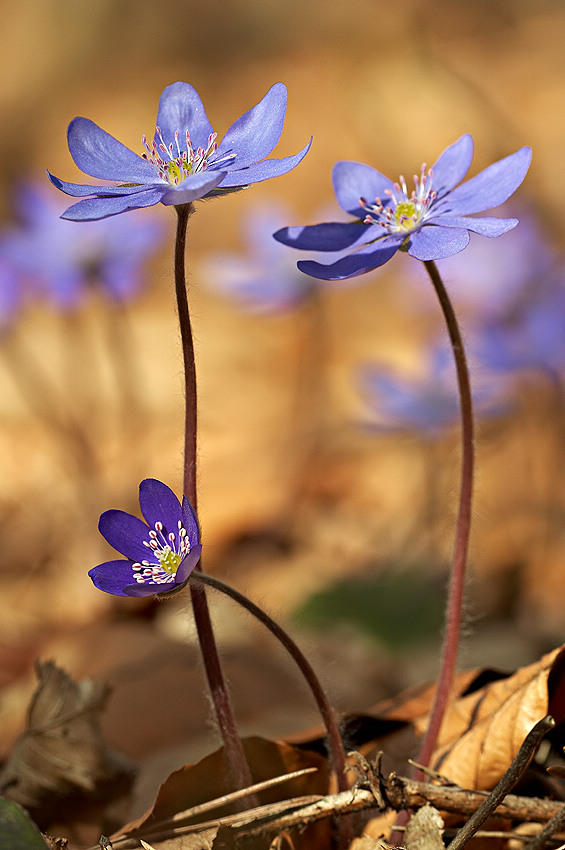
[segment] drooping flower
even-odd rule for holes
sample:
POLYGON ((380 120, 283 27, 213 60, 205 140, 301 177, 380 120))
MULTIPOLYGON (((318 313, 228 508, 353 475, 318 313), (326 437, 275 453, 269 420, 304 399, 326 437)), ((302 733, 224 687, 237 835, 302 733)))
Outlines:
POLYGON ((243 309, 253 313, 278 313, 294 309, 311 295, 316 284, 297 270, 294 260, 287 249, 272 239, 272 232, 288 219, 288 210, 283 204, 261 203, 252 208, 243 219, 242 234, 244 249, 242 253, 228 252, 219 252, 209 257, 202 269, 212 289, 235 300, 243 309))
POLYGON ((113 560, 100 564, 89 571, 89 575, 97 588, 107 593, 119 596, 141 597, 176 590, 185 584, 201 556, 200 534, 197 518, 187 498, 183 496, 182 505, 169 487, 156 479, 144 479, 139 486, 139 502, 145 522, 130 514, 120 510, 107 510, 100 516, 99 529, 104 538, 127 559, 113 560))
POLYGON ((153 216, 144 216, 138 213, 115 222, 99 221, 89 225, 79 226, 63 220, 59 217, 64 208, 44 187, 34 183, 28 183, 19 187, 16 197, 16 209, 19 219, 19 225, 4 231, 0 239, 0 258, 5 257, 32 294, 45 297, 62 309, 71 309, 81 304, 89 290, 98 288, 118 301, 124 301, 138 293, 144 281, 148 257, 157 250, 164 234, 164 226, 153 216))
POLYGON ((286 87, 281 83, 274 84, 261 101, 235 121, 219 144, 197 91, 189 83, 177 82, 166 87, 160 97, 155 134, 151 141, 142 135, 143 154, 139 155, 128 148, 89 119, 77 117, 69 124, 67 136, 70 153, 77 166, 88 175, 104 180, 117 181, 118 185, 103 186, 68 183, 48 174, 54 185, 66 194, 85 198, 66 210, 63 217, 74 220, 92 220, 114 215, 131 209, 151 206, 160 203, 167 205, 182 205, 202 198, 228 193, 267 179, 285 174, 299 164, 308 151, 311 141, 297 154, 279 159, 265 159, 281 138, 286 108, 286 87))
MULTIPOLYGON (((374 417, 368 425, 372 430, 393 431, 412 429, 420 431, 423 436, 434 438, 440 433, 457 422, 460 412, 455 373, 449 349, 436 345, 428 354, 427 367, 421 374, 409 375, 370 362, 361 367, 358 373, 359 387, 374 417)), ((483 382, 472 392, 477 415, 481 417, 493 416, 502 413, 506 408, 494 384, 483 382)))
POLYGON ((395 184, 372 167, 359 162, 342 161, 335 164, 332 175, 334 189, 339 205, 355 219, 348 223, 333 222, 303 227, 287 227, 275 233, 275 239, 291 247, 303 250, 336 251, 351 249, 352 253, 328 265, 309 260, 300 261, 297 266, 308 275, 326 280, 338 280, 357 276, 385 264, 399 250, 407 251, 409 255, 423 261, 441 259, 462 251, 468 244, 471 232, 490 237, 498 236, 517 226, 518 220, 471 216, 502 204, 516 190, 526 175, 531 159, 531 148, 525 147, 488 167, 470 180, 458 186, 467 173, 472 160, 474 142, 468 133, 446 149, 429 170, 423 164, 420 174, 414 176, 414 190, 410 191, 403 176, 395 184))

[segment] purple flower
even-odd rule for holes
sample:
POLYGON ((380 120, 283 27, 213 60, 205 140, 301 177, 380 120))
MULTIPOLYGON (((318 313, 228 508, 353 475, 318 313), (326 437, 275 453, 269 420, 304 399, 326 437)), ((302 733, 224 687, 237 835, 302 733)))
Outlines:
POLYGON ((188 500, 183 496, 182 505, 169 487, 155 479, 144 479, 139 486, 139 501, 145 523, 131 514, 118 510, 109 510, 100 515, 99 530, 104 537, 117 551, 126 556, 126 560, 115 560, 102 563, 89 571, 89 575, 97 588, 107 593, 119 596, 132 596, 139 597, 176 590, 185 584, 201 556, 200 534, 197 518, 188 500))
POLYGON ((6 330, 15 319, 20 309, 24 295, 19 276, 10 263, 6 261, 6 258, 1 256, 1 248, 0 250, 0 332, 6 330))
MULTIPOLYGON (((429 353, 429 369, 418 376, 409 376, 372 364, 367 364, 359 370, 359 384, 362 392, 378 420, 378 424, 372 423, 370 427, 390 431, 406 429, 416 429, 432 437, 458 421, 460 414, 460 409, 456 386, 456 381, 451 354, 447 349, 436 347, 429 353)), ((484 384, 473 393, 478 415, 486 416, 500 414, 505 408, 496 395, 496 387, 484 384)))
POLYGON ((30 183, 20 187, 16 199, 16 210, 20 219, 20 225, 4 232, 0 241, 0 258, 6 258, 12 267, 31 288, 53 300, 57 306, 65 309, 74 308, 81 302, 89 288, 99 287, 117 300, 122 301, 137 293, 143 281, 148 256, 159 247, 164 230, 159 221, 138 213, 115 222, 101 221, 89 225, 77 226, 59 218, 63 208, 43 186, 30 183))
POLYGON ((216 253, 205 263, 205 273, 212 287, 221 294, 234 298, 245 309, 255 313, 275 313, 293 309, 311 295, 316 284, 309 278, 297 271, 294 260, 286 249, 272 239, 272 232, 288 218, 288 209, 281 204, 263 203, 252 208, 244 218, 243 228, 244 253, 216 253))
POLYGON ((510 372, 527 369, 538 369, 554 376, 562 372, 565 366, 565 270, 554 271, 549 280, 532 280, 530 288, 524 288, 507 308, 505 315, 494 317, 480 326, 475 343, 477 352, 486 367, 498 372, 510 372))
POLYGON ((189 83, 177 82, 165 88, 160 99, 155 133, 152 142, 142 135, 144 154, 138 155, 90 120, 80 117, 75 118, 68 127, 68 145, 73 160, 81 170, 95 178, 117 181, 119 185, 103 186, 67 183, 49 174, 52 183, 66 194, 85 198, 67 209, 63 217, 74 220, 92 220, 114 215, 131 209, 152 206, 160 202, 166 205, 182 205, 202 198, 228 193, 267 179, 285 174, 299 164, 308 151, 311 141, 298 154, 280 159, 265 159, 280 140, 286 109, 286 86, 276 82, 259 103, 239 118, 229 129, 219 145, 198 93, 189 83))
POLYGON ((495 163, 465 183, 458 185, 469 169, 473 153, 473 141, 470 135, 464 135, 442 153, 432 168, 426 171, 426 165, 422 166, 420 175, 414 175, 415 189, 409 192, 404 176, 394 183, 370 166, 353 161, 340 161, 334 167, 332 177, 335 194, 342 209, 354 216, 354 221, 346 223, 334 222, 310 226, 285 228, 274 234, 276 240, 298 249, 324 251, 352 249, 352 253, 328 265, 309 260, 298 262, 300 270, 312 276, 326 280, 346 279, 362 274, 386 263, 399 249, 422 261, 442 259, 462 251, 469 242, 469 231, 491 237, 499 236, 517 225, 518 220, 489 217, 471 218, 472 214, 484 211, 503 203, 523 181, 531 160, 531 149, 526 147, 495 163))

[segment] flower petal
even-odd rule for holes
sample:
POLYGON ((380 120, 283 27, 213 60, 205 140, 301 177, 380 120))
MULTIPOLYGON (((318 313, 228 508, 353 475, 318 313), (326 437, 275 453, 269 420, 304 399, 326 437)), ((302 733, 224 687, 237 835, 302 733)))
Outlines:
POLYGON ((467 246, 470 237, 466 229, 446 228, 429 225, 414 233, 410 238, 408 253, 415 258, 423 261, 440 259, 460 252, 467 246))
POLYGON ((91 569, 88 574, 94 584, 98 589, 110 594, 121 596, 129 596, 124 592, 124 588, 132 582, 133 576, 132 562, 129 560, 115 560, 103 563, 91 569))
POLYGON ((472 163, 474 142, 470 134, 465 134, 454 143, 443 151, 433 166, 433 188, 440 197, 450 190, 464 179, 472 163))
POLYGON ((378 197, 386 201, 386 190, 393 190, 394 186, 393 182, 369 165, 353 161, 339 161, 334 166, 332 172, 332 181, 337 200, 342 209, 358 218, 365 219, 366 211, 361 208, 359 203, 361 196, 371 203, 378 197))
POLYGON ((236 154, 236 167, 240 169, 263 160, 274 148, 278 142, 282 133, 286 109, 287 93, 285 85, 279 82, 272 86, 263 98, 254 106, 233 123, 228 130, 218 148, 218 155, 232 152, 236 154))
POLYGON ((530 147, 524 147, 513 154, 492 164, 473 178, 456 188, 438 204, 438 212, 452 213, 456 215, 467 215, 493 208, 503 203, 518 187, 524 179, 530 165, 532 153, 530 147))
POLYGON ((101 534, 113 548, 136 563, 146 560, 157 563, 155 558, 151 561, 151 549, 144 545, 144 541, 149 541, 149 530, 146 524, 136 517, 121 510, 112 509, 104 512, 100 517, 98 527, 101 534))
POLYGON ((200 199, 204 197, 222 182, 227 172, 223 171, 204 171, 187 177, 177 187, 169 186, 162 196, 161 201, 164 205, 171 205, 175 206, 191 202, 200 199))
POLYGON ((158 594, 163 594, 167 592, 176 590, 180 587, 174 582, 164 583, 145 582, 126 585, 123 589, 125 596, 139 598, 150 596, 158 594))
MULTIPOLYGON (((200 97, 194 87, 187 83, 179 81, 167 86, 163 91, 160 97, 156 125, 161 129, 161 133, 166 146, 173 145, 173 156, 177 155, 175 132, 179 131, 179 144, 182 150, 186 145, 185 132, 188 128, 194 149, 200 146, 206 149, 208 144, 208 139, 213 130, 206 113, 200 97)), ((155 141, 158 146, 162 143, 155 133, 155 141)))
POLYGON ((285 174, 297 166, 309 151, 313 139, 296 155, 280 158, 270 158, 244 168, 239 168, 239 161, 236 157, 233 166, 227 165, 229 171, 219 187, 220 191, 229 187, 242 187, 285 174))
POLYGON ((97 178, 142 183, 155 183, 156 172, 151 164, 128 148, 89 119, 77 117, 69 125, 67 133, 69 150, 76 165, 87 174, 97 178))
POLYGON ((121 196, 86 198, 71 206, 60 217, 67 220, 96 220, 104 218, 132 209, 153 206, 162 200, 164 188, 160 186, 144 190, 128 196, 121 196))
MULTIPOLYGON (((486 217, 474 218, 462 216, 444 215, 438 218, 437 224, 446 227, 463 228, 487 237, 497 237, 507 232, 517 226, 520 220, 516 219, 502 219, 495 217, 486 217)), ((433 218, 429 223, 433 224, 433 218)))
POLYGON ((299 226, 282 228, 273 234, 274 239, 287 246, 303 250, 326 251, 337 251, 346 249, 360 242, 374 237, 375 231, 371 226, 356 222, 332 222, 308 226, 299 226))
POLYGON ((195 569, 201 557, 202 546, 198 544, 192 548, 190 553, 185 557, 179 566, 175 578, 175 584, 184 584, 193 570, 195 569))
POLYGON ((186 496, 183 495, 182 506, 182 517, 183 525, 187 532, 188 539, 191 549, 199 543, 200 539, 200 533, 198 520, 193 508, 186 496))
POLYGON ((403 237, 391 236, 365 247, 354 253, 338 260, 334 263, 326 265, 311 261, 298 261, 298 268, 305 273, 324 280, 338 280, 350 278, 361 274, 383 265, 395 254, 403 240, 403 237))
MULTIPOLYGON (((58 189, 69 195, 76 197, 80 197, 96 195, 122 195, 133 194, 140 191, 140 188, 146 190, 147 186, 140 187, 140 184, 111 186, 80 184, 66 182, 47 172, 48 177, 52 184, 58 189)), ((154 182, 157 186, 161 182, 166 185, 165 181, 154 180, 154 182)))
POLYGON ((156 522, 161 522, 166 532, 178 533, 178 522, 183 520, 181 505, 175 493, 164 483, 156 479, 148 478, 141 482, 139 488, 139 501, 142 514, 150 528, 154 528, 156 522))

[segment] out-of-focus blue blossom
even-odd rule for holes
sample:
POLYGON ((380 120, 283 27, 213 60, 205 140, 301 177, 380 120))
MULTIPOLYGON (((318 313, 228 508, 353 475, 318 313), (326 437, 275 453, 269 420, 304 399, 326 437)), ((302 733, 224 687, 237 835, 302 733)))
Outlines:
POLYGON ((332 174, 333 186, 339 205, 355 219, 347 223, 334 222, 303 227, 287 227, 274 234, 276 239, 291 247, 312 251, 351 251, 348 255, 328 265, 308 260, 299 261, 298 267, 307 274, 326 280, 345 279, 363 274, 384 264, 400 249, 422 261, 442 259, 460 252, 468 245, 471 231, 489 237, 499 236, 518 225, 518 220, 471 216, 503 204, 523 181, 531 160, 531 149, 526 147, 493 164, 465 183, 460 183, 467 174, 473 155, 473 141, 470 135, 465 135, 444 151, 429 171, 423 164, 420 175, 414 175, 415 189, 409 192, 404 176, 396 184, 370 166, 358 162, 344 161, 335 164, 332 174))
POLYGON ((245 250, 241 253, 229 252, 217 252, 206 261, 203 271, 211 287, 221 294, 233 299, 244 309, 254 313, 275 313, 291 310, 309 298, 317 284, 299 271, 291 254, 286 248, 272 238, 272 233, 289 219, 289 210, 282 204, 266 202, 253 207, 243 219, 242 236, 245 250))
POLYGON ((530 369, 537 369, 555 376, 565 370, 565 270, 555 271, 547 280, 533 278, 530 286, 523 288, 502 316, 495 317, 483 323, 478 330, 473 345, 484 366, 492 370, 506 373, 530 369))
POLYGON ((1 254, 0 250, 0 333, 8 328, 16 318, 20 308, 25 298, 25 294, 21 284, 20 277, 17 273, 1 254))
POLYGON ((160 247, 165 227, 154 217, 137 214, 114 221, 101 221, 88 225, 76 224, 60 219, 62 206, 45 187, 29 183, 20 187, 16 197, 16 209, 20 222, 18 226, 4 232, 0 239, 0 259, 4 258, 20 277, 21 285, 34 294, 46 297, 62 309, 72 309, 82 302, 89 289, 100 288, 117 301, 125 301, 138 293, 144 281, 148 257, 160 247))
POLYGON ((537 219, 522 205, 519 209, 520 226, 507 234, 503 243, 493 240, 472 240, 466 251, 444 259, 441 265, 442 279, 448 283, 450 293, 457 305, 466 306, 470 309, 469 317, 474 323, 505 314, 517 299, 524 300, 527 290, 537 288, 552 274, 556 261, 556 252, 548 241, 537 219))
POLYGON ((189 83, 177 82, 166 87, 160 96, 155 133, 151 143, 142 135, 142 142, 145 152, 140 156, 88 119, 77 117, 69 124, 67 136, 70 153, 76 165, 88 175, 104 180, 117 181, 119 185, 103 186, 69 183, 49 174, 50 179, 57 188, 69 195, 85 198, 66 210, 63 217, 74 220, 93 220, 160 203, 167 205, 183 205, 205 197, 219 196, 286 173, 299 164, 309 150, 311 141, 297 154, 279 159, 266 159, 281 137, 286 110, 287 91, 283 83, 276 83, 257 104, 233 123, 219 145, 197 91, 189 83))
MULTIPOLYGON (((358 370, 358 385, 374 417, 368 425, 373 429, 383 431, 418 430, 425 436, 432 438, 457 422, 460 416, 460 410, 453 359, 449 349, 435 346, 428 355, 428 368, 417 375, 408 375, 400 373, 396 370, 374 364, 366 364, 358 370)), ((473 389, 473 397, 476 415, 481 417, 498 415, 504 411, 505 405, 497 394, 498 388, 492 384, 473 389)))
POLYGON ((89 576, 97 588, 112 595, 141 597, 179 589, 187 582, 191 572, 197 565, 201 555, 200 533, 197 518, 187 498, 183 496, 182 504, 168 486, 156 479, 145 479, 139 486, 139 502, 145 522, 133 515, 120 510, 107 510, 101 516, 99 522, 100 533, 125 558, 102 563, 89 571, 89 576))

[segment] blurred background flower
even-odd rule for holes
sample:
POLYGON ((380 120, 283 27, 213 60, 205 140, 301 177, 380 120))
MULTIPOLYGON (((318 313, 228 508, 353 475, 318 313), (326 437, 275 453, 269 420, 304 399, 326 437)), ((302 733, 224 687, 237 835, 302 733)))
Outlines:
POLYGON ((21 287, 45 299, 64 311, 75 308, 84 303, 91 291, 98 290, 114 302, 123 303, 139 294, 147 280, 146 268, 148 258, 156 253, 162 245, 165 230, 163 223, 149 213, 144 215, 137 212, 113 221, 105 219, 87 224, 71 222, 59 218, 66 207, 65 200, 45 182, 41 184, 37 181, 20 185, 15 192, 15 213, 19 223, 0 233, 0 255, 19 276, 21 287))

